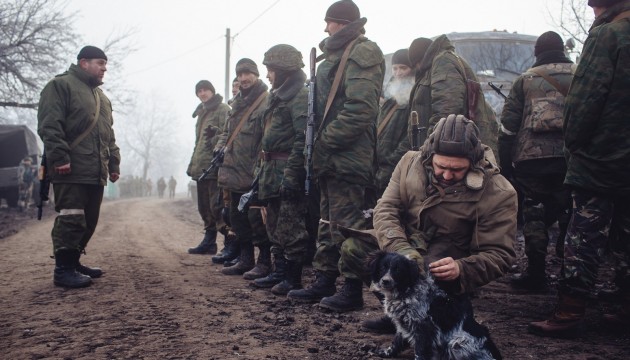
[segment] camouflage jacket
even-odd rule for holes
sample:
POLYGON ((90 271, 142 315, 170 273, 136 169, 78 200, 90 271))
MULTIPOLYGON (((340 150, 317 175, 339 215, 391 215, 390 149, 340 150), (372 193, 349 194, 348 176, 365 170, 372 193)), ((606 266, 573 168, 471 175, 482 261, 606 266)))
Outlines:
MULTIPOLYGON (((204 169, 208 167, 213 157, 213 151, 224 129, 230 108, 227 104, 222 103, 223 99, 221 95, 216 94, 209 101, 199 104, 192 117, 197 117, 195 147, 186 173, 196 181, 202 174, 204 169)), ((218 168, 215 168, 205 179, 217 179, 218 168)))
POLYGON ((308 108, 308 91, 305 86, 306 76, 304 72, 300 70, 295 72, 277 89, 271 91, 265 113, 261 119, 264 130, 262 141, 262 151, 268 153, 282 153, 288 155, 288 160, 262 160, 259 175, 259 199, 265 199, 279 196, 280 185, 285 185, 291 189, 300 190, 304 187, 305 174, 304 161, 305 131, 308 108))
POLYGON ((38 133, 43 142, 53 183, 71 183, 92 184, 106 186, 109 173, 120 173, 120 153, 115 141, 111 102, 98 86, 101 83, 78 66, 73 64, 66 73, 58 75, 47 84, 41 92, 38 110, 38 133), (70 149, 70 144, 91 126, 96 109, 96 96, 100 97, 100 110, 96 125, 75 148, 70 149), (53 167, 62 165, 71 163, 71 174, 60 175, 52 171, 53 167))
MULTIPOLYGON (((416 84, 412 90, 410 98, 410 111, 417 111, 419 118, 420 126, 427 129, 420 135, 419 144, 423 143, 435 124, 442 118, 452 114, 462 114, 468 117, 467 92, 467 87, 462 67, 468 80, 478 80, 471 67, 454 52, 454 48, 450 41, 445 35, 440 35, 429 47, 419 69, 416 74, 416 84)), ((481 142, 487 145, 497 154, 498 126, 494 112, 490 105, 486 102, 483 92, 479 88, 475 122, 480 131, 481 142)))
POLYGON ((565 181, 567 185, 600 193, 626 196, 630 195, 630 131, 629 123, 630 103, 628 99, 628 89, 630 89, 630 18, 612 21, 617 15, 630 9, 630 1, 624 1, 609 8, 595 19, 588 36, 565 103, 564 120, 564 134, 568 160, 567 164, 568 168, 565 181))
MULTIPOLYGON (((262 128, 260 124, 260 118, 266 106, 267 100, 263 100, 245 121, 241 129, 230 146, 226 149, 223 164, 219 169, 218 178, 219 186, 237 192, 246 192, 250 190, 254 177, 255 168, 260 152, 260 143, 262 136, 262 128)), ((224 132, 220 135, 215 150, 226 146, 227 141, 248 109, 258 98, 262 94, 267 92, 267 86, 259 79, 252 87, 248 94, 244 97, 242 90, 236 97, 232 105, 232 110, 226 122, 224 132)))
POLYGON ((410 150, 410 145, 407 133, 407 115, 408 105, 398 105, 394 99, 388 99, 382 106, 379 114, 377 130, 380 128, 382 122, 390 111, 395 108, 393 115, 389 121, 377 136, 377 151, 378 169, 376 173, 376 183, 377 189, 384 190, 387 186, 394 168, 400 159, 406 152, 410 150))
MULTIPOLYGON (((564 96, 555 87, 542 77, 529 69, 516 79, 513 84, 509 95, 505 103, 501 117, 501 127, 499 147, 502 156, 509 156, 509 161, 516 163, 523 161, 551 158, 563 158, 563 148, 562 123, 557 124, 543 123, 543 116, 550 120, 561 120, 564 106, 564 96), (511 149, 501 149, 506 145, 511 149)), ((539 66, 533 69, 539 72, 544 72, 557 81, 567 90, 572 80, 573 63, 552 63, 539 66)))
POLYGON ((351 183, 374 187, 376 135, 376 123, 385 65, 383 55, 378 45, 362 35, 363 27, 367 20, 363 18, 347 25, 337 33, 323 41, 320 45, 326 59, 317 69, 317 129, 313 155, 313 166, 316 175, 335 177, 351 183), (342 76, 342 80, 326 119, 322 120, 328 96, 331 90, 333 81, 343 53, 351 41, 357 38, 342 76))

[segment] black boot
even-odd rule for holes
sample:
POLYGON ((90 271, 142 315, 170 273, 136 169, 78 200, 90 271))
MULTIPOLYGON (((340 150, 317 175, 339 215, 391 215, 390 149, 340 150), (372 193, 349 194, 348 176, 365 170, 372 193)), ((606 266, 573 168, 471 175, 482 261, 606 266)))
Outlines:
MULTIPOLYGON (((302 276, 303 264, 302 262, 292 261, 287 261, 287 267, 286 276, 284 280, 271 288, 271 292, 276 295, 287 295, 290 291, 295 290, 302 289, 302 284, 301 280, 302 276)), ((334 281, 333 283, 333 289, 334 287, 334 281)))
POLYGON ((216 243, 217 231, 215 230, 206 230, 204 237, 201 242, 197 247, 188 249, 188 254, 198 254, 205 255, 207 254, 212 255, 217 253, 217 247, 216 243))
POLYGON ((362 309, 364 302, 363 304, 362 290, 363 284, 361 280, 357 279, 346 278, 344 285, 338 293, 332 296, 326 297, 321 300, 319 304, 320 307, 339 312, 345 312, 362 309))
POLYGON ((247 280, 253 280, 265 277, 271 272, 271 259, 270 244, 268 243, 263 245, 259 245, 259 252, 256 263, 253 269, 244 273, 243 278, 247 280))
POLYGON ((282 254, 274 255, 274 262, 273 260, 274 267, 273 271, 265 277, 258 278, 253 281, 252 285, 258 288, 270 288, 277 284, 281 282, 285 279, 287 267, 287 261, 282 254))
POLYGON ((233 259, 232 260, 226 261, 223 263, 223 267, 230 267, 235 265, 239 262, 241 257, 240 256, 240 247, 239 250, 239 255, 233 259))
POLYGON ((289 299, 301 302, 319 302, 324 297, 333 295, 336 291, 335 283, 336 277, 322 272, 317 272, 315 282, 309 287, 305 289, 291 290, 287 295, 289 299))
POLYGON ((545 262, 544 257, 540 258, 535 258, 533 257, 528 259, 528 266, 527 271, 519 276, 514 276, 510 281, 512 288, 523 290, 530 292, 545 292, 548 290, 545 272, 545 262))
POLYGON ((236 242, 236 238, 231 235, 225 236, 224 247, 220 255, 212 256, 212 262, 216 264, 223 264, 230 261, 235 259, 239 256, 240 252, 240 248, 236 242))
POLYGON ((238 263, 232 266, 227 267, 223 268, 221 272, 225 275, 242 275, 246 272, 254 268, 255 264, 254 253, 254 245, 250 242, 245 242, 240 244, 240 259, 238 263))
POLYGON ((57 286, 71 288, 80 288, 89 286, 92 282, 90 277, 77 272, 76 269, 79 259, 80 254, 78 250, 60 250, 55 253, 55 261, 56 265, 54 271, 54 284, 57 286))
MULTIPOLYGON (((103 274, 103 273, 102 269, 95 267, 89 267, 84 265, 83 266, 79 260, 77 263, 76 270, 78 273, 89 276, 91 278, 100 278, 103 274)), ((80 255, 79 258, 80 260, 80 255)))

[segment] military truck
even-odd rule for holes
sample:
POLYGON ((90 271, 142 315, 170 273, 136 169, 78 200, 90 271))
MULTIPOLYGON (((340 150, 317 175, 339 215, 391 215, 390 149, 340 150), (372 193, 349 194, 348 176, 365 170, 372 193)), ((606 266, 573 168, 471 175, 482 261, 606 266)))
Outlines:
MULTIPOLYGON (((41 160, 41 152, 37 140, 37 136, 25 125, 0 125, 0 200, 4 199, 9 207, 17 207, 19 197, 18 168, 22 160, 26 157, 30 157, 33 164, 39 164, 41 160)), ((39 182, 35 180, 33 192, 34 201, 37 202, 39 195, 39 182)))

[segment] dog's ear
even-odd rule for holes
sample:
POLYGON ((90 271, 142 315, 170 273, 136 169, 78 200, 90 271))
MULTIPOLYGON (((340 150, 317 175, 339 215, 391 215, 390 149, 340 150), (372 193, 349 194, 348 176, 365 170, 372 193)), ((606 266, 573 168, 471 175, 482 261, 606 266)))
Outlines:
POLYGON ((410 286, 412 286, 422 279, 424 279, 424 277, 419 268, 418 262, 412 259, 411 259, 406 258, 407 262, 406 267, 407 265, 407 269, 406 273, 408 274, 407 280, 408 279, 410 286))
POLYGON ((370 275, 374 274, 377 269, 379 263, 382 258, 387 254, 386 252, 381 250, 377 250, 368 254, 365 260, 365 268, 368 274, 370 274, 370 275))

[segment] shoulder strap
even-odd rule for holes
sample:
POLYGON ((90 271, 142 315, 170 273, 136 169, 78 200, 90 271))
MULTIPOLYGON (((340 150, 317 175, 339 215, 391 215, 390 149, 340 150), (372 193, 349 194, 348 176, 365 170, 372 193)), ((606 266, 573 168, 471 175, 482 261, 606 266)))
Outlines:
POLYGON ((628 10, 620 13, 611 20, 611 23, 618 21, 623 19, 630 18, 630 10, 628 10))
POLYGON ((393 116, 394 112, 398 109, 398 104, 395 104, 397 105, 393 106, 379 125, 377 131, 377 138, 380 136, 383 130, 386 126, 393 116))
POLYGON ((89 127, 82 133, 71 143, 70 148, 71 150, 75 148, 92 130, 96 125, 100 114, 100 104, 101 106, 100 96, 95 88, 93 91, 94 95, 95 93, 96 101, 96 109, 93 120, 89 127))
POLYGON ((528 70, 542 77, 561 93, 562 95, 566 97, 568 93, 568 89, 567 87, 563 87, 556 79, 549 75, 546 71, 541 68, 537 67, 538 68, 531 68, 528 70))
POLYGON ((256 100, 247 110, 232 133, 228 139, 225 148, 229 148, 231 144, 240 131, 246 121, 252 113, 260 104, 266 97, 268 94, 268 92, 263 92, 256 100))

